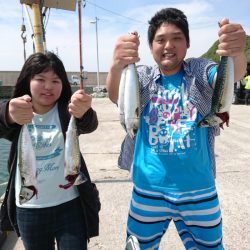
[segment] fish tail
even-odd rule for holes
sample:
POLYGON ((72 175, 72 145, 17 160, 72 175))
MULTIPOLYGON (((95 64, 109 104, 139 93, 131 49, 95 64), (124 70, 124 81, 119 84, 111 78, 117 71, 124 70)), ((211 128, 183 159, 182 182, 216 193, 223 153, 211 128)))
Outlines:
POLYGON ((63 185, 61 184, 60 183, 59 188, 67 189, 74 185, 79 185, 87 181, 87 179, 85 175, 82 173, 80 172, 76 174, 71 174, 70 176, 70 174, 65 177, 65 180, 69 182, 63 185))

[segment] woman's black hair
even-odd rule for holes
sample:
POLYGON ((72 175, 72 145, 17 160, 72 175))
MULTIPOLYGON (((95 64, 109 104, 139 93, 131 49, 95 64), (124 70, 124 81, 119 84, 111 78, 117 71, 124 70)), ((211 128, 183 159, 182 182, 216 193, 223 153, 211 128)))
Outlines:
POLYGON ((27 94, 31 96, 30 87, 30 82, 33 77, 37 74, 51 70, 61 79, 62 83, 62 89, 60 97, 57 101, 60 102, 69 102, 72 94, 71 87, 67 75, 66 71, 62 62, 57 55, 51 52, 46 52, 45 54, 41 53, 35 53, 30 56, 26 61, 23 66, 18 78, 13 92, 12 97, 13 98, 19 97, 27 94))
POLYGON ((181 29, 185 36, 186 38, 188 48, 190 44, 189 31, 188 23, 187 18, 184 13, 180 10, 175 8, 164 8, 156 13, 151 19, 149 22, 148 35, 148 41, 150 48, 152 45, 152 43, 155 36, 155 34, 158 29, 163 23, 167 23, 176 25, 177 27, 181 29))

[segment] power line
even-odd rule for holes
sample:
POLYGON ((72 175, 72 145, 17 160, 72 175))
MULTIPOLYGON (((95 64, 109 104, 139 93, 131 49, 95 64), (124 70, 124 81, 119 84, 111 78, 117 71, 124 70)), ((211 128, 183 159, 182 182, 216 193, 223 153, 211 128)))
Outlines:
POLYGON ((121 16, 119 17, 125 18, 137 23, 146 24, 146 23, 132 18, 125 16, 113 11, 107 9, 103 7, 91 2, 86 0, 85 2, 89 3, 89 4, 94 6, 98 8, 108 12, 114 15, 121 16))

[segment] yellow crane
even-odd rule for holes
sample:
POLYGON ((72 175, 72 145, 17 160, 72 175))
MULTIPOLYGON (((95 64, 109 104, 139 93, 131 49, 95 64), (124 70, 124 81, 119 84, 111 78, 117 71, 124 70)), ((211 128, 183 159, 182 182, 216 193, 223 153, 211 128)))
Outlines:
POLYGON ((79 43, 80 65, 80 87, 83 88, 83 73, 82 52, 82 48, 81 29, 82 31, 81 22, 81 0, 60 0, 61 1, 55 0, 20 0, 20 3, 27 7, 27 6, 31 8, 32 9, 33 21, 32 29, 33 31, 33 40, 35 51, 36 52, 46 53, 46 49, 45 36, 44 29, 42 19, 42 11, 44 8, 44 13, 46 12, 48 8, 54 8, 75 11, 76 9, 76 1, 78 2, 78 7, 79 29, 79 43))
POLYGON ((61 1, 55 0, 20 0, 20 3, 30 7, 32 9, 33 19, 33 32, 34 32, 33 36, 33 40, 35 48, 35 52, 39 52, 43 53, 46 51, 45 42, 44 40, 45 36, 43 28, 42 17, 42 11, 43 7, 46 10, 44 10, 46 13, 47 8, 53 8, 69 10, 75 11, 76 7, 76 0, 59 0, 61 1))

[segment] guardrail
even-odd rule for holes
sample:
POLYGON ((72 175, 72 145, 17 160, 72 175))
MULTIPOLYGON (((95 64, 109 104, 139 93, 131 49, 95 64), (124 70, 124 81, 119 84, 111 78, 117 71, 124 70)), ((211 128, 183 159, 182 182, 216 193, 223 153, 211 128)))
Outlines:
POLYGON ((11 96, 14 89, 14 86, 0 86, 0 98, 9 98, 11 96))

